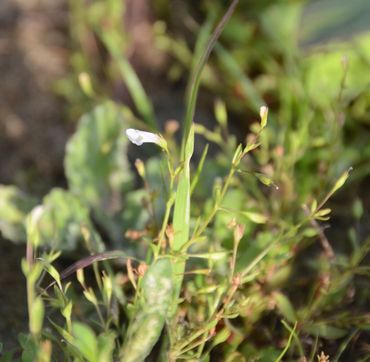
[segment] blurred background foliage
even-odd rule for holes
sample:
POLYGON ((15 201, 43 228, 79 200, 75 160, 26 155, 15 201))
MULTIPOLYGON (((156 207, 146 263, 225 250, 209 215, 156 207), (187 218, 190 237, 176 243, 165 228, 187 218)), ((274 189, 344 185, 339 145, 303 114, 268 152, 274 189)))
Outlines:
MULTIPOLYGON (((217 324, 215 339, 204 347, 204 359, 232 361, 254 360, 267 361, 277 360, 291 332, 294 338, 285 360, 312 360, 322 349, 331 356, 331 361, 349 360, 364 361, 369 358, 369 262, 370 87, 370 4, 367 0, 259 1, 243 0, 226 26, 205 68, 195 121, 197 143, 193 173, 202 157, 205 142, 212 145, 192 195, 192 226, 212 212, 237 144, 259 139, 260 146, 244 159, 223 200, 219 211, 205 230, 202 241, 191 246, 193 254, 217 251, 233 252, 235 245, 235 224, 242 224, 245 232, 239 241, 235 269, 245 275, 244 283, 227 312, 230 317, 217 324), (321 207, 338 188, 338 180, 350 167, 354 168, 345 186, 329 203, 327 210, 321 207), (258 117, 260 106, 265 104, 269 107, 268 127, 261 133, 258 117)), ((184 111, 182 97, 196 56, 203 52, 208 35, 228 6, 228 1, 197 1, 165 0, 143 1, 97 0, 93 1, 71 0, 69 4, 70 66, 68 75, 55 84, 55 91, 66 100, 67 119, 80 120, 66 148, 65 171, 68 189, 54 189, 40 201, 43 212, 37 217, 36 230, 32 225, 37 200, 13 186, 0 186, 0 229, 4 237, 18 243, 32 237, 53 250, 101 252, 112 248, 124 250, 134 257, 144 258, 150 242, 158 233, 168 195, 168 177, 162 156, 150 146, 139 154, 145 161, 145 172, 137 176, 133 163, 138 151, 129 147, 121 132, 129 126, 162 132, 168 141, 175 161, 179 159, 177 127, 184 111)), ((205 327, 214 306, 228 286, 229 261, 226 256, 202 261, 189 261, 190 269, 212 269, 211 275, 198 274, 186 279, 184 286, 183 318, 175 333, 179 339, 205 327)), ((85 322, 98 316, 74 294, 68 296, 74 305, 82 305, 77 318, 85 322)), ((115 297, 127 316, 126 297, 133 294, 126 285, 123 292, 115 291, 115 297)), ((191 358, 194 350, 180 351, 180 356, 191 358)), ((96 326, 97 335, 105 330, 96 326)))
MULTIPOLYGON (((345 164, 361 165, 361 173, 369 173, 369 163, 365 161, 370 152, 367 143, 369 111, 369 81, 366 75, 369 64, 369 35, 365 19, 369 19, 369 6, 366 2, 358 0, 348 5, 338 4, 334 0, 312 2, 294 1, 243 1, 225 29, 203 76, 205 106, 211 109, 214 96, 221 97, 232 114, 232 125, 245 133, 262 103, 266 103, 273 110, 270 128, 275 137, 269 137, 269 148, 281 145, 290 154, 288 162, 290 166, 311 169, 320 163, 321 170, 327 170, 329 163, 339 165, 328 172, 339 173, 345 164), (364 147, 350 147, 358 144, 364 147)), ((95 2, 88 4, 76 1, 71 4, 71 33, 75 51, 71 58, 72 71, 70 81, 59 82, 59 90, 66 95, 77 115, 83 112, 84 102, 92 102, 75 82, 86 72, 90 75, 92 86, 101 97, 112 97, 116 99, 127 99, 128 92, 141 118, 153 127, 154 123, 153 107, 137 84, 127 59, 136 67, 143 84, 160 79, 159 87, 149 85, 146 89, 150 95, 163 92, 172 84, 182 86, 192 65, 192 50, 196 43, 215 22, 216 17, 226 9, 227 2, 218 1, 214 2, 201 1, 196 6, 183 1, 154 1, 151 10, 145 2, 134 3, 113 1, 95 2), (153 39, 147 43, 139 37, 153 39), (130 16, 139 21, 133 25, 130 16), (128 20, 122 25, 122 19, 128 20)), ((302 172, 303 177, 298 182, 304 191, 305 183, 312 186, 318 179, 315 173, 302 172)))

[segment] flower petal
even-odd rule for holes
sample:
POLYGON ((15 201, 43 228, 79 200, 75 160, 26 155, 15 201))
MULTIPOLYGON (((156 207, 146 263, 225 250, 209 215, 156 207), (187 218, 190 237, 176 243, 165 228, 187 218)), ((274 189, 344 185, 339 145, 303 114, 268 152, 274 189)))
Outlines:
POLYGON ((154 133, 138 130, 130 128, 126 130, 126 134, 130 141, 135 144, 139 146, 143 144, 144 143, 154 143, 160 145, 161 140, 159 135, 154 133))

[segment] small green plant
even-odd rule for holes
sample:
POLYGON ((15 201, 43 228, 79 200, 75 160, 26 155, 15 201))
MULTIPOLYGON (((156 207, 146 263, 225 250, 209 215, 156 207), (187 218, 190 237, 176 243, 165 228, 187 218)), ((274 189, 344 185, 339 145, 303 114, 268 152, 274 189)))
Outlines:
MULTIPOLYGON (((217 41, 238 2, 234 0, 212 33, 212 17, 200 31, 186 94, 186 109, 179 146, 172 131, 159 134, 150 102, 128 62, 118 50, 123 38, 115 29, 116 16, 106 30, 101 28, 100 10, 115 15, 120 2, 111 1, 106 8, 101 1, 89 8, 90 19, 128 85, 141 121, 126 107, 110 101, 103 102, 81 118, 75 134, 67 144, 65 162, 68 189, 55 188, 39 202, 12 186, 0 188, 0 229, 8 239, 27 242, 27 254, 21 265, 27 282, 27 298, 29 317, 29 332, 19 335, 20 351, 2 354, 6 361, 20 355, 21 361, 143 361, 148 357, 158 361, 234 361, 329 360, 322 350, 323 341, 340 341, 333 357, 337 362, 352 339, 368 328, 368 313, 359 313, 355 318, 346 310, 337 307, 350 302, 348 294, 359 275, 368 276, 368 269, 362 262, 370 247, 369 237, 361 243, 358 231, 351 229, 352 252, 347 254, 337 253, 327 238, 321 224, 329 219, 332 212, 326 203, 347 181, 351 168, 336 157, 328 158, 334 163, 333 170, 326 164, 321 175, 312 166, 321 156, 323 149, 331 154, 341 147, 333 140, 334 134, 319 134, 315 128, 317 120, 313 115, 304 122, 293 123, 290 112, 309 115, 309 103, 300 103, 281 85, 281 109, 274 114, 263 103, 263 96, 256 93, 251 98, 255 115, 248 134, 239 142, 229 129, 227 103, 217 98, 214 111, 215 125, 213 129, 193 122, 201 76, 213 48, 234 76, 244 73, 217 41), (136 159, 134 172, 128 160, 129 147, 136 147, 135 152, 146 160, 136 159), (314 253, 297 279, 292 277, 299 269, 299 259, 314 253), (58 264, 66 254, 75 259, 64 271, 58 264), (211 158, 202 139, 216 148, 211 158), (305 291, 294 294, 293 283, 305 291), (309 250, 316 241, 319 247, 309 250)), ((79 80, 86 94, 95 98, 88 76, 79 80)), ((255 90, 245 77, 240 77, 246 94, 255 90)), ((355 219, 362 218, 361 202, 354 206, 355 219)), ((326 103, 318 112, 320 118, 327 107, 326 103)), ((287 84, 298 83, 291 76, 287 84)), ((362 299, 369 298, 364 290, 362 299)))

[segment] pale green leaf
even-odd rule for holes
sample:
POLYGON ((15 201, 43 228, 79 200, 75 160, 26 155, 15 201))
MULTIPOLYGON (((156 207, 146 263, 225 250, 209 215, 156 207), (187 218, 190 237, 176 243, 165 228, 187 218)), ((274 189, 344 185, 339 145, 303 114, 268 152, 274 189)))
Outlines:
POLYGON ((32 209, 36 205, 37 201, 23 192, 15 186, 10 186, 0 185, 0 230, 4 238, 8 239, 16 243, 21 242, 25 242, 26 240, 25 222, 26 216, 32 209))
POLYGON ((92 111, 81 118, 76 132, 67 144, 66 151, 65 166, 67 178, 70 190, 91 206, 100 208, 106 212, 112 208, 120 209, 122 205, 122 192, 128 188, 132 178, 126 154, 127 142, 127 137, 124 136, 123 131, 128 126, 125 122, 121 111, 113 102, 107 102, 97 107, 92 111))
POLYGON ((30 332, 36 335, 40 333, 42 329, 44 317, 44 304, 41 298, 42 297, 38 297, 32 302, 30 310, 30 332))
POLYGON ((73 333, 73 344, 79 351, 88 362, 98 362, 98 347, 97 340, 95 334, 91 328, 79 322, 75 322, 72 327, 73 333))
POLYGON ((37 216, 34 211, 28 216, 27 229, 27 236, 34 244, 41 245, 47 245, 54 249, 73 250, 77 245, 78 241, 82 240, 82 228, 86 228, 89 232, 91 248, 97 251, 102 251, 103 246, 99 237, 92 226, 89 215, 89 211, 79 198, 67 191, 61 189, 55 188, 44 198, 42 206, 37 206, 37 216))
POLYGON ((267 217, 264 215, 260 213, 249 211, 245 211, 241 213, 253 222, 259 224, 263 224, 267 222, 267 217))

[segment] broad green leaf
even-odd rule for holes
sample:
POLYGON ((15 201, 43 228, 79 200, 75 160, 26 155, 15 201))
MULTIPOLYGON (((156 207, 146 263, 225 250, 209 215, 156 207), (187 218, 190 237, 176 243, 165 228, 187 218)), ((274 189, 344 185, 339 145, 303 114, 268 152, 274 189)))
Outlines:
POLYGON ((310 325, 304 327, 304 331, 311 334, 311 335, 320 337, 331 340, 332 339, 338 339, 343 337, 349 332, 345 329, 336 327, 323 323, 318 323, 314 324, 310 324, 310 325))
POLYGON ((125 340, 125 344, 121 352, 121 362, 142 362, 149 355, 159 338, 165 323, 165 319, 163 316, 152 313, 142 313, 136 317, 135 329, 134 333, 125 340))
POLYGON ((124 209, 122 215, 122 219, 125 225, 129 225, 131 229, 140 230, 145 229, 145 225, 148 220, 148 212, 144 205, 146 199, 147 201, 148 193, 144 190, 140 189, 138 190, 132 191, 126 195, 125 202, 126 207, 124 209))
MULTIPOLYGON (((38 344, 36 339, 31 337, 29 334, 25 334, 21 333, 18 338, 23 350, 21 360, 23 362, 30 362, 37 361, 38 348, 38 344)), ((14 361, 14 358, 11 360, 14 361)))
POLYGON ((327 107, 337 100, 338 95, 343 87, 343 97, 350 99, 358 96, 359 92, 365 91, 369 83, 368 77, 364 76, 368 70, 368 64, 370 57, 369 50, 370 37, 368 33, 358 37, 351 43, 345 43, 339 44, 335 47, 328 48, 325 52, 315 52, 304 60, 307 70, 306 81, 308 96, 318 105, 322 107, 327 107), (342 83, 345 78, 344 89, 342 83))
POLYGON ((4 238, 8 239, 16 243, 26 241, 25 220, 26 216, 37 203, 35 199, 29 196, 14 186, 10 186, 0 185, 0 230, 4 238))
POLYGON ((113 361, 113 356, 112 356, 115 346, 115 338, 116 338, 115 334, 111 331, 105 333, 98 336, 98 342, 99 356, 98 361, 101 362, 108 362, 113 361))
POLYGON ((168 258, 161 258, 154 262, 145 273, 142 282, 142 291, 145 302, 144 307, 146 311, 152 312, 154 311, 158 313, 160 311, 165 313, 172 296, 173 283, 172 276, 173 272, 172 261, 168 258))
POLYGON ((267 10, 261 13, 261 23, 263 30, 270 38, 274 42, 274 46, 278 49, 289 55, 292 53, 294 54, 297 48, 297 38, 296 34, 298 27, 302 9, 302 3, 275 3, 268 7, 267 10), (284 18, 284 21, 279 20, 284 18))
POLYGON ((128 189, 131 179, 131 174, 126 155, 127 139, 123 134, 125 123, 120 109, 113 102, 107 102, 97 107, 91 112, 81 118, 76 132, 67 145, 65 163, 66 174, 71 191, 80 197, 92 207, 97 207, 107 212, 111 210, 120 210, 122 206, 122 192, 128 189))
POLYGON ((161 334, 170 304, 173 299, 173 269, 171 260, 168 258, 163 258, 155 261, 146 272, 141 282, 142 292, 139 302, 140 304, 138 310, 131 318, 124 344, 121 353, 121 362, 134 362, 143 361, 148 356, 161 334))
POLYGON ((65 163, 66 174, 70 190, 79 197, 93 209, 94 215, 115 243, 122 242, 123 237, 121 213, 123 209, 125 192, 130 189, 132 177, 126 154, 128 140, 123 131, 126 126, 122 110, 112 102, 106 102, 82 117, 76 132, 67 145, 65 163))
POLYGON ((232 232, 228 227, 229 223, 234 219, 238 224, 248 225, 249 221, 244 217, 242 216, 241 212, 245 207, 246 200, 245 193, 243 193, 241 189, 233 188, 228 190, 223 199, 221 207, 223 211, 217 213, 215 219, 213 229, 214 234, 221 240, 225 241, 231 239, 232 232))
POLYGON ((79 322, 75 322, 72 327, 73 333, 73 345, 78 349, 85 359, 89 362, 98 362, 98 343, 95 334, 91 328, 79 322))
POLYGON ((82 240, 82 227, 89 231, 91 248, 96 251, 101 251, 102 247, 101 241, 98 235, 94 230, 89 219, 89 211, 79 199, 68 191, 56 188, 44 198, 42 206, 38 206, 35 210, 40 211, 37 216, 37 220, 35 220, 35 211, 28 216, 27 229, 27 237, 36 245, 47 245, 53 249, 72 250, 75 248, 79 240, 82 240))

